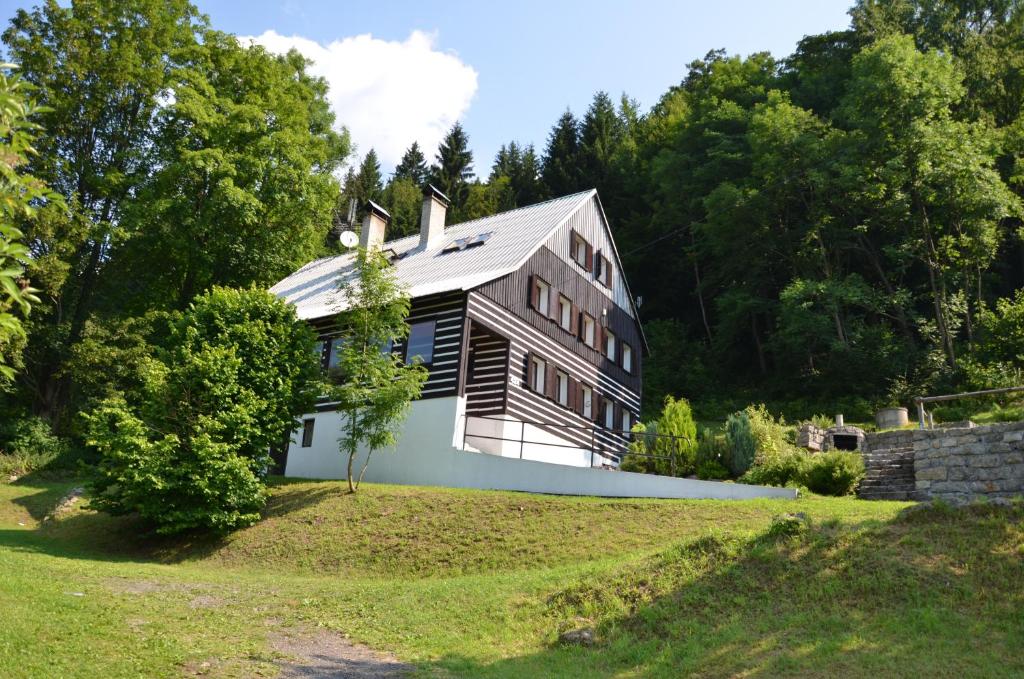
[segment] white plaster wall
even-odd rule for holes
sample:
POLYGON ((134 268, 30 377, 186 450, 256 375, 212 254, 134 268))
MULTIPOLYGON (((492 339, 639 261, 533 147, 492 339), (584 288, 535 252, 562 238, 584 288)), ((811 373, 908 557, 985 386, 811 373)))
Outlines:
MULTIPOLYGON (((529 424, 524 425, 521 420, 509 415, 500 416, 496 415, 485 418, 469 417, 467 425, 466 447, 490 454, 519 459, 523 459, 579 467, 591 467, 591 454, 589 449, 585 449, 541 428, 529 424), (524 441, 521 446, 520 439, 524 441)), ((600 455, 593 455, 593 465, 599 467, 603 464, 614 464, 614 460, 600 455)))
MULTIPOLYGON (((490 454, 460 451, 465 400, 461 397, 425 400, 414 402, 396 448, 374 453, 364 479, 371 482, 534 492, 554 494, 618 497, 701 498, 740 499, 762 497, 795 498, 795 490, 728 483, 683 479, 609 470, 583 468, 532 460, 521 460, 490 454)), ((338 450, 336 441, 341 424, 336 413, 317 413, 312 447, 304 448, 293 442, 290 447, 286 475, 308 478, 345 478, 345 462, 338 450)), ((365 456, 364 451, 356 461, 360 467, 365 456)))

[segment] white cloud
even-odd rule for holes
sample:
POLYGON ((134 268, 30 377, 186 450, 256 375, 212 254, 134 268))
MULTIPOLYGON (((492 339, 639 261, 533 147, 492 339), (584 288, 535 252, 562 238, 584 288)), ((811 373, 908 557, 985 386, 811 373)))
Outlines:
POLYGON ((274 53, 284 53, 294 48, 314 62, 308 71, 326 79, 329 85, 329 98, 339 124, 348 127, 360 156, 373 147, 385 167, 393 167, 413 140, 418 141, 429 161, 443 135, 467 110, 477 89, 477 72, 452 53, 438 50, 435 46, 435 36, 421 31, 413 31, 405 41, 387 41, 365 34, 334 41, 327 45, 299 36, 283 36, 271 30, 259 36, 241 38, 244 45, 250 39, 274 53))

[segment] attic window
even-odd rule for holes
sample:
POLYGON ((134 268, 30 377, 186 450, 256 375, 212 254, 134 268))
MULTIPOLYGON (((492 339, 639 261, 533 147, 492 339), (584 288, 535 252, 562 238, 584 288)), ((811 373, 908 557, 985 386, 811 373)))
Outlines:
POLYGON ((446 253, 463 250, 484 245, 492 236, 494 232, 485 232, 475 236, 457 239, 442 249, 442 253, 446 253))

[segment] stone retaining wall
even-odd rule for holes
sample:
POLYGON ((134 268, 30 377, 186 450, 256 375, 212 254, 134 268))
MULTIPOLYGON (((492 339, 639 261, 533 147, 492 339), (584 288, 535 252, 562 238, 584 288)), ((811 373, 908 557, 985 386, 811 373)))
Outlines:
POLYGON ((862 449, 866 472, 857 494, 866 499, 940 499, 952 502, 970 501, 984 497, 1011 497, 1024 495, 1024 422, 927 430, 903 430, 867 434, 862 449))
POLYGON ((969 428, 915 431, 913 438, 914 461, 917 499, 937 498, 954 501, 974 500, 983 497, 1011 497, 1024 494, 1024 423, 1008 423, 969 428))

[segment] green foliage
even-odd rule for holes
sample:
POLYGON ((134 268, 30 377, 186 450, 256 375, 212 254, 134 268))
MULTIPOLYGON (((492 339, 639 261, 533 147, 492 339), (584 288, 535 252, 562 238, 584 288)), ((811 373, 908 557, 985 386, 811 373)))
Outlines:
POLYGON ((753 464, 755 460, 757 443, 752 430, 750 417, 746 412, 742 411, 729 415, 726 421, 726 437, 729 447, 729 457, 726 464, 732 475, 737 477, 743 475, 753 464))
POLYGON ((697 444, 696 428, 689 402, 684 398, 677 399, 667 395, 660 417, 656 422, 648 424, 639 423, 633 427, 634 436, 630 448, 631 452, 640 454, 625 457, 621 466, 622 470, 667 475, 686 476, 695 472, 697 444))
POLYGON ((401 288, 386 256, 375 250, 360 250, 357 255, 354 275, 340 284, 347 307, 338 317, 342 341, 332 394, 343 423, 339 444, 340 452, 347 457, 347 481, 350 492, 356 492, 374 451, 394 444, 397 431, 405 417, 411 401, 419 395, 428 373, 417 361, 408 366, 400 355, 390 351, 391 344, 408 336, 409 327, 406 321, 410 307, 410 298, 401 288), (366 455, 357 478, 354 474, 355 458, 361 446, 366 449, 366 455))
POLYGON ((802 473, 809 456, 804 452, 795 448, 766 459, 751 467, 739 480, 744 483, 759 485, 783 486, 798 485, 803 483, 802 473))
POLYGON ((730 471, 718 461, 712 460, 697 463, 697 468, 696 473, 698 478, 704 480, 724 480, 730 478, 730 471))
POLYGON ((19 417, 12 414, 0 426, 0 476, 14 475, 21 476, 64 461, 71 447, 67 440, 54 435, 49 424, 38 417, 26 416, 19 417))
POLYGON ((410 178, 396 176, 384 189, 381 199, 381 203, 391 216, 387 232, 387 239, 396 238, 417 234, 419 230, 423 197, 421 188, 410 178))
POLYGON ((404 153, 402 158, 396 167, 393 176, 393 181, 405 179, 412 181, 419 188, 423 188, 428 179, 429 174, 424 155, 417 142, 415 140, 408 149, 404 153))
POLYGON ((29 248, 21 242, 24 234, 17 224, 33 217, 37 211, 35 203, 47 200, 61 205, 60 197, 49 190, 41 180, 25 172, 25 166, 34 153, 33 142, 40 128, 31 119, 41 111, 28 97, 28 87, 20 77, 12 73, 13 64, 0 64, 0 386, 14 377, 14 367, 11 357, 21 352, 19 344, 26 338, 20 317, 27 316, 33 303, 40 302, 35 293, 40 292, 30 287, 24 279, 25 268, 30 260, 29 248))
POLYGON ((102 455, 91 483, 94 507, 113 514, 137 514, 163 534, 192 530, 227 531, 256 522, 266 497, 262 479, 270 463, 269 447, 280 442, 293 429, 296 416, 310 410, 319 390, 313 331, 294 316, 294 309, 265 291, 217 288, 198 298, 173 325, 167 348, 143 360, 141 394, 107 396, 85 418, 88 443, 102 455))
POLYGON ((450 199, 451 207, 447 217, 448 224, 462 222, 461 211, 469 198, 470 182, 473 175, 473 155, 468 144, 468 136, 460 123, 456 122, 443 139, 436 155, 436 159, 430 170, 430 181, 450 199))
POLYGON ((701 432, 696 449, 695 460, 698 476, 704 478, 701 474, 702 467, 708 473, 721 469, 725 470, 727 476, 731 455, 731 450, 726 435, 717 435, 706 428, 701 432))
POLYGON ((19 63, 41 106, 36 119, 43 127, 26 170, 45 181, 67 201, 68 211, 44 211, 23 229, 36 254, 28 272, 43 294, 29 325, 30 338, 18 398, 59 426, 68 427, 70 413, 80 410, 78 375, 67 362, 93 322, 101 325, 155 309, 184 309, 194 296, 216 285, 269 285, 322 252, 338 190, 333 173, 349 149, 347 133, 335 133, 324 80, 308 76, 306 60, 296 53, 277 57, 259 46, 242 47, 234 37, 215 31, 188 0, 142 0, 127 2, 44 2, 34 10, 18 10, 2 37, 9 57, 19 63))
POLYGON ((851 451, 831 451, 809 456, 801 468, 800 482, 813 492, 825 495, 840 496, 853 494, 864 473, 864 463, 860 453, 851 451))

